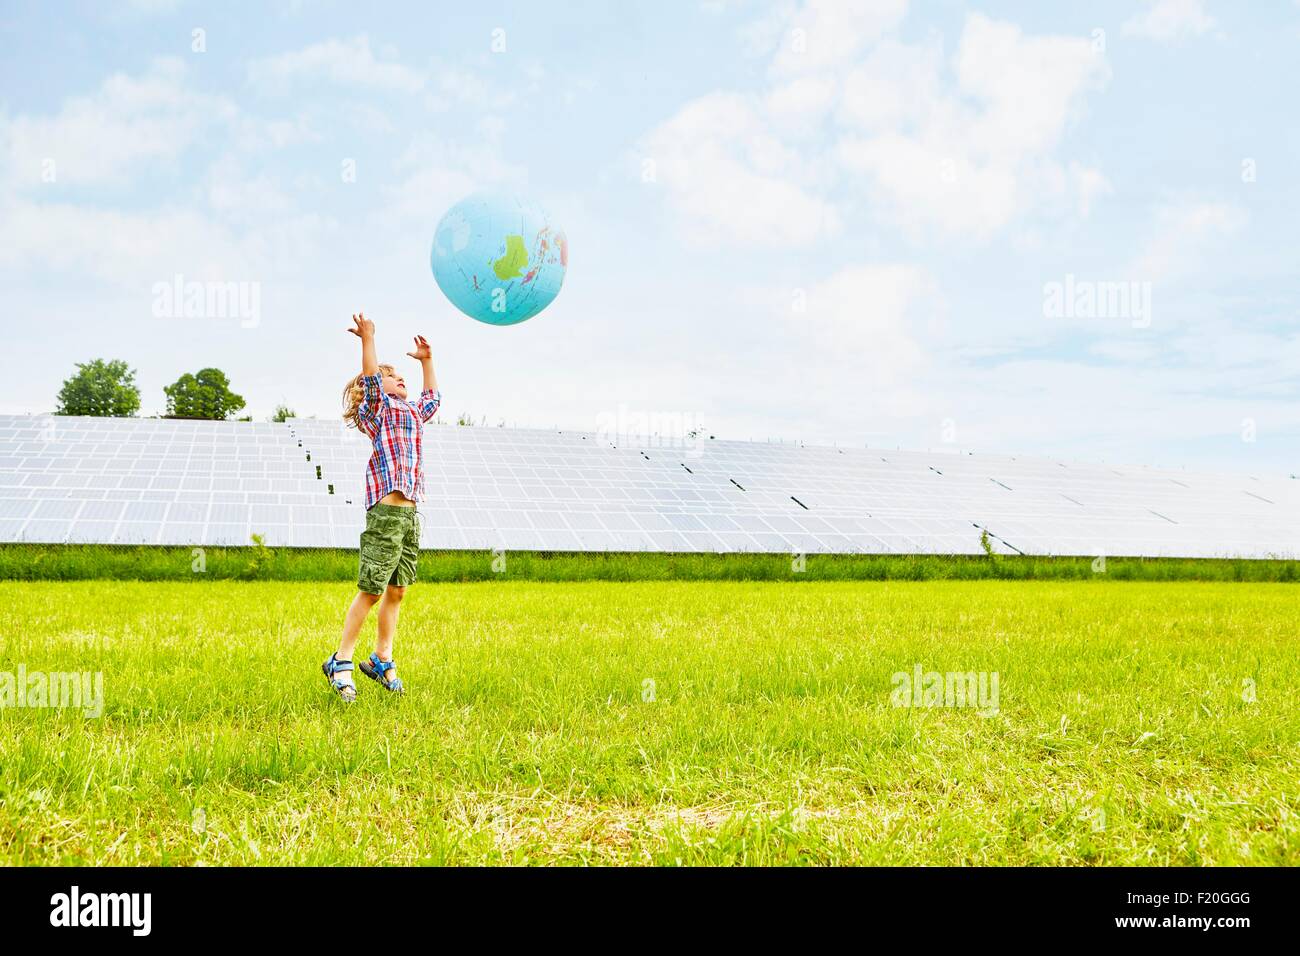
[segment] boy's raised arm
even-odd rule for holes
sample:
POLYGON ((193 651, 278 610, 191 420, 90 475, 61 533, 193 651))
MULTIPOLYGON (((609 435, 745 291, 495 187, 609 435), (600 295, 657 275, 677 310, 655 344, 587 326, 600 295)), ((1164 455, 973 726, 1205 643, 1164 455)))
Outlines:
POLYGON ((367 377, 376 375, 379 371, 374 340, 375 325, 372 321, 365 319, 363 312, 352 316, 354 327, 347 330, 362 339, 362 374, 367 377))
POLYGON ((440 395, 435 374, 432 363, 430 345, 423 336, 415 336, 415 350, 406 354, 416 359, 421 363, 423 375, 423 386, 419 404, 421 419, 426 422, 435 414, 440 404, 440 395))
POLYGON ((437 382, 431 359, 431 348, 424 336, 414 336, 415 350, 407 353, 410 357, 415 358, 421 363, 423 376, 423 391, 437 391, 437 382))

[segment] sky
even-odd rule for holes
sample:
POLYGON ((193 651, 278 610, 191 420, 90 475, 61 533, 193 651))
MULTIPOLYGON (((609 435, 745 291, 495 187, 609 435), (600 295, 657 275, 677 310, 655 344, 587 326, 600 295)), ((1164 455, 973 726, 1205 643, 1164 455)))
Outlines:
POLYGON ((223 369, 258 420, 283 402, 303 416, 333 417, 360 356, 348 317, 359 310, 376 322, 379 353, 417 380, 419 366, 402 355, 417 332, 431 340, 446 416, 528 427, 670 431, 698 427, 720 438, 1014 454, 1270 474, 1300 474, 1300 134, 1293 98, 1300 85, 1300 3, 1158 0, 1072 4, 866 0, 503 3, 182 2, 142 0, 123 4, 4 2, 0 12, 0 264, 6 326, 0 413, 47 413, 76 362, 120 357, 137 370, 144 415, 164 411, 163 385, 208 365, 223 369), (570 246, 565 286, 549 309, 519 326, 492 328, 461 315, 443 298, 428 269, 434 224, 457 199, 480 189, 542 202, 570 246), (181 281, 240 285, 246 308, 195 317, 159 305, 159 288, 181 281))

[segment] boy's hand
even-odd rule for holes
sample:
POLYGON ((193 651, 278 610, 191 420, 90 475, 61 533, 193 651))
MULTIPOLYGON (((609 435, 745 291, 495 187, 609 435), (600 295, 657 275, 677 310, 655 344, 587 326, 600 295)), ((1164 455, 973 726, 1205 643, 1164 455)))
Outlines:
POLYGON ((423 361, 431 359, 431 348, 426 339, 422 336, 416 336, 414 340, 415 342, 415 350, 406 354, 411 357, 423 361))
POLYGON ((373 321, 365 319, 364 314, 360 313, 352 316, 354 327, 347 330, 362 339, 373 338, 375 329, 373 321))

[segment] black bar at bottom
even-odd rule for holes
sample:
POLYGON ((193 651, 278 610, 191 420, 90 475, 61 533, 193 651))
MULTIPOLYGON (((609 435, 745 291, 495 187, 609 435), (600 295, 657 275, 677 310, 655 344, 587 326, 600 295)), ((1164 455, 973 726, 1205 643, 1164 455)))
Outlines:
POLYGON ((348 923, 340 939, 428 940, 452 926, 490 928, 508 935, 543 926, 583 935, 602 925, 602 935, 630 920, 653 936, 689 917, 693 943, 712 936, 731 942, 781 926, 802 927, 811 937, 835 929, 870 935, 907 925, 928 934, 969 933, 1050 933, 1053 940, 1133 937, 1147 939, 1198 937, 1230 944, 1251 934, 1288 932, 1294 923, 1297 871, 1286 869, 557 869, 384 869, 380 868, 220 869, 36 869, 0 869, 0 914, 6 934, 92 937, 147 938, 172 941, 210 938, 220 946, 252 939, 305 942, 304 931, 322 943, 336 935, 326 928, 341 919, 348 923), (376 934, 375 923, 391 925, 392 934, 376 934), (115 922, 117 926, 85 926, 87 922, 115 922))

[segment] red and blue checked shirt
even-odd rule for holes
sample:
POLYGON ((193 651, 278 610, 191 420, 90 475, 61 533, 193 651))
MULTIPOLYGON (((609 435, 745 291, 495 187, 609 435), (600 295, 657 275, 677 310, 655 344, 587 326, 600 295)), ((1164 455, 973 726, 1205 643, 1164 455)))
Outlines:
POLYGON ((440 391, 426 390, 419 396, 418 402, 411 402, 383 392, 380 373, 359 379, 364 391, 357 415, 374 448, 366 472, 366 506, 368 510, 390 492, 399 491, 413 501, 419 501, 424 493, 424 479, 422 465, 422 426, 434 415, 440 404, 440 391))

